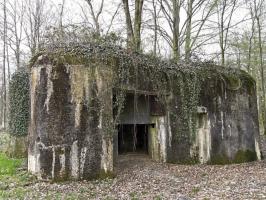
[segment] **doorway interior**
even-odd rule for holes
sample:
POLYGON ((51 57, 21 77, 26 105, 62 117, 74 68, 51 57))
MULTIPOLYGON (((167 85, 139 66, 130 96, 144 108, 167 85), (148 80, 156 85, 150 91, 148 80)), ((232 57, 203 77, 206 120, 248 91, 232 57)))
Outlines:
POLYGON ((146 154, 148 154, 148 131, 149 125, 147 124, 120 124, 118 127, 118 153, 120 154, 124 154, 132 152, 146 154))

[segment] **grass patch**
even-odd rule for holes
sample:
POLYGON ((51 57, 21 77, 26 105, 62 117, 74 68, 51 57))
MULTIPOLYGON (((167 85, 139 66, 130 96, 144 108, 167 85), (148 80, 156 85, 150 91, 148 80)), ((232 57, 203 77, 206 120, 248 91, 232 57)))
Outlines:
POLYGON ((132 200, 138 200, 140 198, 137 197, 137 193, 135 192, 131 192, 129 195, 131 199, 132 200))
POLYGON ((159 195, 156 196, 152 199, 157 200, 162 200, 162 197, 159 195))
POLYGON ((28 189, 26 186, 31 184, 32 183, 36 180, 35 176, 29 174, 26 170, 21 168, 22 164, 25 161, 22 159, 16 159, 7 157, 5 154, 0 154, 0 199, 25 199, 25 195, 28 193, 28 189))
POLYGON ((9 158, 5 155, 4 154, 0 154, 0 175, 14 175, 14 172, 15 174, 17 168, 22 165, 23 159, 17 159, 9 158))

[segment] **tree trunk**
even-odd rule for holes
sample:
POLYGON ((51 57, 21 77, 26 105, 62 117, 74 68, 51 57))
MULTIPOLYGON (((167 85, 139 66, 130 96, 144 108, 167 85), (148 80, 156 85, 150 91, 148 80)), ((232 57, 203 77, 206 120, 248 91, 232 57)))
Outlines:
POLYGON ((157 15, 156 4, 155 0, 152 1, 153 9, 153 15, 154 31, 154 38, 153 51, 153 55, 156 56, 157 54, 157 48, 158 32, 158 26, 157 17, 158 17, 157 15))
POLYGON ((180 24, 180 4, 179 0, 172 0, 173 4, 173 14, 172 12, 173 18, 173 50, 174 58, 176 62, 179 62, 180 58, 180 37, 179 39, 180 33, 179 34, 180 24))
POLYGON ((186 31, 185 48, 185 57, 186 61, 190 60, 191 56, 191 36, 192 20, 192 14, 193 4, 194 0, 188 0, 187 5, 188 3, 187 18, 186 31))
POLYGON ((266 133, 266 116, 265 93, 265 86, 264 73, 263 56, 262 38, 261 33, 261 27, 260 20, 258 16, 256 16, 257 25, 258 29, 258 33, 259 47, 260 67, 261 84, 262 86, 262 97, 263 95, 262 101, 261 110, 263 118, 264 132, 265 135, 266 133))
POLYGON ((2 94, 2 113, 2 126, 5 130, 6 126, 6 93, 6 46, 7 28, 7 24, 6 7, 6 0, 4 0, 3 8, 4 16, 4 20, 3 41, 3 65, 2 72, 3 70, 2 94))
POLYGON ((135 45, 135 51, 139 52, 141 48, 141 31, 142 17, 142 13, 144 0, 135 0, 135 14, 134 29, 135 45))
POLYGON ((133 49, 131 48, 135 49, 135 45, 134 34, 132 26, 131 16, 130 14, 128 0, 123 0, 123 3, 124 11, 126 19, 127 35, 127 48, 129 49, 133 49))

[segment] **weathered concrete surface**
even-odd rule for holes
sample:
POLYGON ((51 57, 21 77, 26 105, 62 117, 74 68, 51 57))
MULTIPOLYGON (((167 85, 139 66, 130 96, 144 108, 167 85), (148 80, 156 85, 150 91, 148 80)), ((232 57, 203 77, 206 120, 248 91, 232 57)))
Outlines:
POLYGON ((113 162, 112 151, 113 151, 112 134, 107 126, 112 123, 112 91, 109 87, 107 78, 110 78, 110 74, 106 74, 105 70, 100 70, 79 65, 75 66, 43 64, 32 68, 31 81, 31 120, 29 136, 28 163, 28 169, 43 179, 65 180, 68 179, 87 179, 96 177, 113 172, 113 162))
POLYGON ((239 87, 232 89, 227 81, 221 78, 219 79, 213 79, 207 80, 204 89, 202 89, 201 100, 201 104, 207 108, 209 124, 211 124, 210 128, 211 138, 211 160, 214 162, 242 162, 256 159, 256 141, 259 141, 258 116, 255 90, 255 84, 253 84, 244 79, 240 80, 239 87), (243 158, 249 154, 250 158, 243 158))
POLYGON ((265 135, 261 135, 260 138, 261 140, 260 145, 261 149, 262 157, 265 161, 266 157, 266 136, 265 135))
POLYGON ((198 112, 197 119, 198 117, 197 126, 196 140, 194 145, 198 152, 198 158, 200 163, 206 163, 210 160, 211 148, 211 123, 208 116, 207 109, 200 107, 201 109, 201 111, 198 107, 198 112))
POLYGON ((167 138, 169 138, 168 131, 168 124, 166 118, 167 117, 154 116, 151 118, 151 122, 155 125, 149 127, 149 154, 152 159, 159 162, 166 162, 167 160, 167 138))

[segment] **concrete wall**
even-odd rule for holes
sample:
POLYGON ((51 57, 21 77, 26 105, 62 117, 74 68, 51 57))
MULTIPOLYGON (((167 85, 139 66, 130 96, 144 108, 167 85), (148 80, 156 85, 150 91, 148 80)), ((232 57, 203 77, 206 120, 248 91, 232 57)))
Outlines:
MULTIPOLYGON (((210 123, 210 130, 211 138, 210 142, 211 148, 211 159, 214 163, 219 162, 238 162, 252 160, 261 157, 258 153, 258 146, 256 141, 259 141, 258 118, 255 88, 255 84, 245 79, 241 79, 237 88, 230 88, 229 83, 221 78, 211 79, 206 81, 205 87, 202 91, 201 98, 201 105, 207 108, 208 118, 204 121, 210 123)), ((199 130, 199 135, 201 135, 203 131, 199 130)))
POLYGON ((60 65, 56 66, 49 64, 44 64, 39 66, 33 66, 31 74, 31 121, 29 135, 28 164, 28 169, 35 174, 44 179, 64 180, 69 179, 84 179, 97 177, 109 173, 113 171, 113 138, 111 130, 109 127, 112 123, 112 88, 109 88, 109 81, 113 75, 107 70, 100 70, 97 67, 91 68, 81 65, 72 66, 66 65, 60 65))
POLYGON ((149 137, 148 135, 149 143, 149 154, 152 159, 159 162, 166 162, 167 160, 167 141, 169 138, 169 132, 168 128, 169 128, 167 121, 167 117, 163 116, 153 116, 151 119, 152 124, 154 124, 154 126, 150 126, 149 129, 149 137))
POLYGON ((261 144, 260 142, 261 150, 262 157, 265 161, 266 157, 266 136, 264 135, 259 136, 261 137, 261 144))

